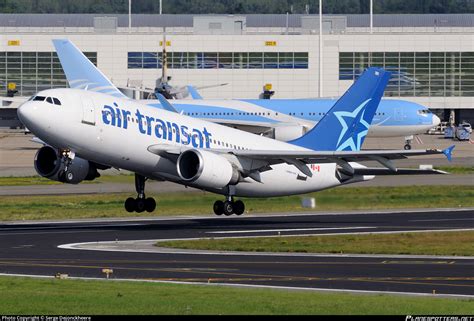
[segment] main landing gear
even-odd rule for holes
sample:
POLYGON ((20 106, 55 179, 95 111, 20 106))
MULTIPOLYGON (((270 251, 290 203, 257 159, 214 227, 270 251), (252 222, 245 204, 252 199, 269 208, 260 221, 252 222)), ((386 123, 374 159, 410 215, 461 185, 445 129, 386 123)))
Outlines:
POLYGON ((405 137, 405 141, 404 150, 411 150, 412 146, 411 148, 411 143, 414 137, 412 136, 414 135, 410 135, 405 137))
POLYGON ((145 195, 145 183, 147 178, 139 174, 135 174, 135 185, 137 193, 137 198, 131 198, 131 197, 126 200, 124 205, 126 210, 129 212, 135 212, 140 213, 145 211, 149 212, 153 212, 156 207, 156 202, 152 197, 146 198, 145 195))
POLYGON ((223 215, 229 216, 233 214, 239 215, 243 214, 245 210, 245 206, 243 202, 240 200, 234 201, 232 196, 229 196, 227 200, 225 201, 221 201, 219 200, 214 203, 213 208, 214 212, 216 215, 220 215, 225 214, 223 215))

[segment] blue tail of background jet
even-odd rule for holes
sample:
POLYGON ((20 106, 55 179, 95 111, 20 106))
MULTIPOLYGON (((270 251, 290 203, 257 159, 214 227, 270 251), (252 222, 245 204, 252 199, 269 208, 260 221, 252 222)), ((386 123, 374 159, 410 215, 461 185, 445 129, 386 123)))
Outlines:
POLYGON ((66 39, 54 39, 53 43, 69 84, 71 88, 83 89, 105 93, 117 97, 121 97, 125 98, 126 96, 115 87, 107 77, 98 69, 90 61, 73 43, 66 39))
POLYGON ((317 124, 314 128, 301 137, 289 142, 289 143, 310 149, 320 151, 356 151, 360 150, 381 99, 386 86, 390 77, 390 73, 380 68, 376 68, 372 67, 367 69, 361 76, 346 92, 317 124))

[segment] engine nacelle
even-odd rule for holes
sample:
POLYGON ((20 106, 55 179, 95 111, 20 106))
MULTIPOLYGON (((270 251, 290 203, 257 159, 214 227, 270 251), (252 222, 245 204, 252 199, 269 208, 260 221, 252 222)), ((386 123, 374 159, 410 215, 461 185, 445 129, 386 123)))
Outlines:
POLYGON ((240 174, 227 159, 217 154, 211 152, 200 150, 191 149, 182 153, 177 160, 177 170, 180 177, 183 180, 203 187, 220 189, 228 185, 236 184, 239 180, 240 174))
POLYGON ((296 126, 278 126, 272 129, 266 136, 280 141, 288 141, 293 140, 299 138, 305 134, 307 130, 305 126, 294 125, 296 126))
POLYGON ((49 179, 66 183, 77 184, 84 180, 92 180, 100 176, 94 163, 92 163, 84 159, 77 157, 74 158, 69 165, 67 171, 65 171, 66 165, 65 160, 58 153, 55 149, 49 146, 44 146, 38 150, 35 157, 34 164, 36 170, 38 174, 49 179))

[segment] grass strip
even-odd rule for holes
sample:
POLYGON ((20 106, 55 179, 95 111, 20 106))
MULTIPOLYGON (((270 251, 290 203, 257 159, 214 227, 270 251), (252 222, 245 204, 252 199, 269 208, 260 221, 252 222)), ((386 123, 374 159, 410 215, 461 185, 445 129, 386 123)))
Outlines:
MULTIPOLYGON (((40 185, 58 185, 63 183, 56 181, 51 180, 40 176, 27 176, 23 177, 0 177, 0 186, 17 186, 40 185)), ((112 183, 121 183, 134 184, 134 176, 131 174, 120 174, 116 175, 104 175, 92 181, 84 181, 80 184, 89 184, 112 183)))
POLYGON ((171 314, 175 315, 192 314, 226 314, 258 314, 262 315, 291 314, 321 314, 332 315, 363 314, 367 315, 374 314, 423 315, 430 314, 447 315, 451 314, 462 315, 471 314, 474 309, 474 300, 426 297, 413 297, 386 295, 370 295, 308 292, 265 289, 244 289, 242 288, 131 282, 42 279, 7 277, 0 277, 0 311, 7 315, 19 315, 23 314, 34 315, 84 315, 117 314, 171 314))
MULTIPOLYGON (((410 186, 406 187, 372 187, 336 188, 302 196, 296 196, 253 199, 242 198, 246 205, 246 213, 262 213, 283 212, 364 210, 414 208, 443 208, 450 207, 461 208, 474 206, 474 186, 410 186), (302 209, 301 204, 301 197, 316 197, 316 209, 302 209)), ((0 196, 0 220, 18 220, 88 218, 127 217, 136 215, 153 217, 167 215, 212 215, 212 206, 215 200, 222 199, 222 196, 204 192, 180 193, 161 194, 156 196, 157 208, 154 213, 127 213, 122 206, 126 198, 135 195, 125 194, 98 194, 64 195, 22 196, 0 196)))
POLYGON ((439 169, 440 170, 445 171, 451 174, 474 174, 474 166, 435 166, 435 169, 439 169))
MULTIPOLYGON (((34 176, 16 177, 13 176, 9 177, 0 177, 0 186, 16 186, 39 185, 51 185, 62 184, 62 183, 44 178, 40 176, 34 176)), ((121 173, 123 174, 111 175, 103 175, 99 178, 92 181, 85 181, 81 183, 121 183, 134 184, 134 175, 129 173, 121 173)), ((437 166, 434 168, 444 171, 448 172, 451 174, 474 174, 474 166, 437 166)))
POLYGON ((162 247, 168 247, 188 249, 231 251, 266 252, 311 253, 391 254, 464 256, 474 256, 474 231, 454 231, 450 232, 408 233, 386 234, 340 235, 289 237, 248 238, 228 239, 209 239, 186 241, 176 241, 160 242, 155 245, 162 247))

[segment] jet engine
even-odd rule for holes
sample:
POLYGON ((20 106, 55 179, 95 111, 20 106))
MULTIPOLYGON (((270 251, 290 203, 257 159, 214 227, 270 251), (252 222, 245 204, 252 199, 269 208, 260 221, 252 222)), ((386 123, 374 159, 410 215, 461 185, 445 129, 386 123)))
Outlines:
POLYGON ((307 132, 307 128, 303 126, 297 125, 293 125, 295 126, 278 126, 274 128, 270 131, 265 136, 281 141, 288 141, 296 139, 302 136, 307 132))
POLYGON ((66 162, 65 158, 61 157, 55 149, 49 146, 44 146, 37 151, 34 162, 35 168, 38 174, 49 179, 66 183, 77 184, 84 180, 93 180, 101 175, 98 172, 95 164, 84 159, 77 157, 71 160, 66 171, 66 162))
POLYGON ((221 189, 226 186, 235 184, 239 181, 240 175, 239 173, 226 158, 211 152, 200 150, 191 149, 182 153, 177 160, 177 170, 179 175, 182 180, 204 187, 221 189))

